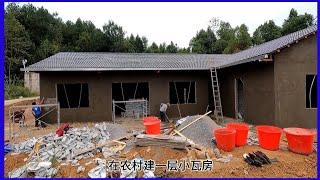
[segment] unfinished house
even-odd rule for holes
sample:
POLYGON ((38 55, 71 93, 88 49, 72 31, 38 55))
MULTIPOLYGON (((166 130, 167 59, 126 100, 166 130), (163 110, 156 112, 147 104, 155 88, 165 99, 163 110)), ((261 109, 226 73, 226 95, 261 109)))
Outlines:
POLYGON ((38 72, 40 76, 40 97, 55 98, 61 105, 61 121, 110 121, 119 116, 125 116, 158 115, 160 103, 172 103, 167 113, 170 118, 204 113, 209 110, 215 110, 217 117, 229 117, 242 119, 246 122, 256 124, 271 124, 283 127, 294 126, 311 128, 316 127, 317 95, 316 65, 317 61, 317 27, 313 26, 279 38, 234 54, 143 54, 80 52, 61 52, 29 66, 25 70, 32 72, 38 72))

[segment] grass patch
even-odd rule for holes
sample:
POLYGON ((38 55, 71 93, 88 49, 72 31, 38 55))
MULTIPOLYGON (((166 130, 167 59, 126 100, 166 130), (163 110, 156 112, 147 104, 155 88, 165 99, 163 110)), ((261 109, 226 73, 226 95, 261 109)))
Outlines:
POLYGON ((37 96, 37 93, 35 93, 31 91, 27 88, 23 86, 23 81, 14 80, 9 83, 8 81, 5 81, 5 100, 16 99, 22 97, 32 97, 37 96))

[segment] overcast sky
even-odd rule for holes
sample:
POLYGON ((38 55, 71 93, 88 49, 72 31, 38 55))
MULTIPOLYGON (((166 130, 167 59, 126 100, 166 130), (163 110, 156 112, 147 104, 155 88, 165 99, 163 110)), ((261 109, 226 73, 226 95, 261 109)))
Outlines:
POLYGON ((264 22, 271 19, 278 25, 282 25, 284 19, 286 19, 291 8, 295 8, 299 14, 310 13, 316 17, 317 15, 317 6, 316 2, 291 3, 236 3, 232 2, 228 3, 219 3, 215 2, 209 3, 96 3, 88 3, 78 2, 74 3, 64 2, 52 2, 38 3, 31 3, 38 7, 42 6, 47 9, 52 13, 56 12, 64 21, 69 20, 74 21, 79 17, 83 20, 91 20, 98 28, 102 28, 103 24, 111 20, 122 26, 128 35, 132 33, 147 37, 150 45, 153 41, 159 44, 163 42, 170 43, 170 41, 177 43, 179 47, 187 47, 191 38, 202 28, 207 28, 209 21, 212 17, 216 17, 224 21, 230 22, 233 27, 245 23, 249 28, 251 35, 257 27, 264 22))

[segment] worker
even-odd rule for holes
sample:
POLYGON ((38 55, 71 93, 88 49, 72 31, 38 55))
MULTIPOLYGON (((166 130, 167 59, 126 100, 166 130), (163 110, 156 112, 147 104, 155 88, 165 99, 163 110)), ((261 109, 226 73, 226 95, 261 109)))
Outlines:
MULTIPOLYGON (((35 118, 35 127, 43 127, 45 126, 43 122, 42 124, 40 120, 39 122, 40 119, 39 118, 41 117, 42 111, 40 106, 36 106, 37 104, 36 102, 32 102, 32 113, 35 118)), ((44 98, 42 98, 42 99, 39 103, 39 105, 43 104, 44 100, 44 98)))
POLYGON ((161 103, 160 106, 160 118, 162 122, 167 122, 165 121, 169 122, 169 119, 167 118, 166 111, 169 106, 170 108, 170 104, 168 103, 161 103))

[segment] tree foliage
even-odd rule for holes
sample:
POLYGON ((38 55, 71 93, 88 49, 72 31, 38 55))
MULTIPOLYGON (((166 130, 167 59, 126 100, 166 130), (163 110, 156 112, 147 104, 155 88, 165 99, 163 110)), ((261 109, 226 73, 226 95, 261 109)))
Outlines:
POLYGON ((312 15, 307 13, 306 13, 302 15, 298 15, 298 13, 295 9, 291 9, 290 13, 287 19, 285 19, 283 24, 282 27, 282 35, 285 35, 308 27, 309 26, 314 25, 314 19, 312 15))
POLYGON ((253 44, 257 45, 281 37, 281 27, 277 26, 273 20, 270 20, 261 25, 254 31, 253 36, 253 44))
POLYGON ((213 31, 208 27, 206 31, 202 29, 196 34, 196 36, 191 39, 190 44, 191 49, 192 47, 192 52, 197 53, 202 53, 209 54, 216 53, 215 48, 215 44, 217 40, 215 35, 213 31))
POLYGON ((18 20, 16 19, 14 15, 8 14, 6 14, 5 23, 5 72, 10 82, 12 77, 15 73, 19 72, 19 64, 21 64, 22 60, 26 59, 30 56, 28 52, 31 46, 31 42, 29 37, 25 30, 24 26, 20 24, 18 20))

